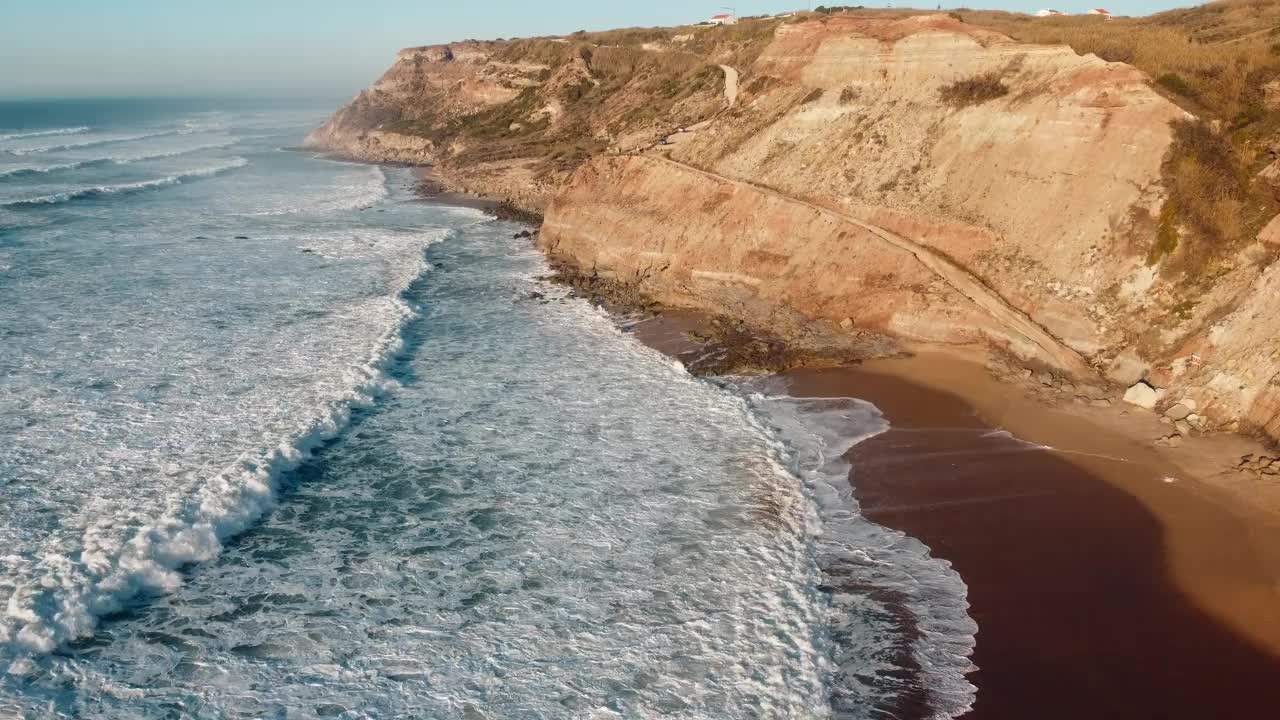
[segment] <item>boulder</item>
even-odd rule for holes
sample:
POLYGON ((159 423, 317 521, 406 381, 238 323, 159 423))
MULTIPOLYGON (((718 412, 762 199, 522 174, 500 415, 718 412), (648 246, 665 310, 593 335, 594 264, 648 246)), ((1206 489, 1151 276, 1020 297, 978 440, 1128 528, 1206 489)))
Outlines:
POLYGON ((840 327, 846 331, 851 330, 854 326, 854 322, 851 318, 845 317, 840 323, 840 327))
POLYGON ((1123 399, 1127 403, 1151 410, 1155 408, 1163 393, 1145 382, 1140 381, 1132 385, 1126 392, 1123 399))
POLYGON ((1054 386, 1054 379, 1051 373, 1046 371, 1035 374, 1035 380, 1045 386, 1054 386))
POLYGON ((1192 415, 1192 408, 1181 403, 1177 403, 1165 411, 1165 416, 1175 421, 1184 420, 1192 415))
POLYGON ((1145 376, 1150 365, 1131 349, 1123 352, 1111 362, 1106 372, 1106 376, 1116 383, 1128 386, 1140 381, 1145 376))
POLYGON ((1184 420, 1175 421, 1174 425, 1179 435, 1188 436, 1192 433, 1192 425, 1184 420))
POLYGON ((1110 408, 1112 405, 1111 401, 1107 399, 1095 399, 1089 402, 1093 407, 1100 408, 1110 408))

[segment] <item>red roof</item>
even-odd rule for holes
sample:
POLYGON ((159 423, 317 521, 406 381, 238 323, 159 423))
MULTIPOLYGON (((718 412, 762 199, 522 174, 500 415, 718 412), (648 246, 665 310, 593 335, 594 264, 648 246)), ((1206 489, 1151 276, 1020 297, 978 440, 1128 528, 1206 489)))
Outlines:
POLYGON ((731 15, 727 14, 718 14, 720 15, 715 15, 710 19, 725 19, 731 17, 731 15))
POLYGON ((1094 14, 1109 15, 1111 14, 1108 10, 1102 9, 1093 9, 1091 12, 1094 14))

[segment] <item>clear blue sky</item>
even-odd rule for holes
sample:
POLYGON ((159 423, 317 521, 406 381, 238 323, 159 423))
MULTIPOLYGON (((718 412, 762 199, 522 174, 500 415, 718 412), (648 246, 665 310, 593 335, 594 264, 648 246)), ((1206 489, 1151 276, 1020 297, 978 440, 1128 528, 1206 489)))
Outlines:
MULTIPOLYGON (((0 0, 0 97, 101 95, 272 95, 331 97, 350 95, 378 76, 390 63, 397 48, 462 39, 561 34, 580 29, 667 25, 696 21, 732 4, 740 15, 780 12, 809 6, 799 0, 627 0, 545 0, 537 3, 526 0, 287 0, 0 0)), ((970 6, 1030 11, 1049 5, 1064 11, 1080 11, 1099 4, 1118 14, 1145 14, 1195 2, 1164 0, 971 0, 970 6)), ((900 2, 896 6, 936 6, 936 1, 900 2)), ((858 0, 825 0, 827 4, 859 4, 858 0)), ((885 1, 861 3, 884 7, 885 1)))

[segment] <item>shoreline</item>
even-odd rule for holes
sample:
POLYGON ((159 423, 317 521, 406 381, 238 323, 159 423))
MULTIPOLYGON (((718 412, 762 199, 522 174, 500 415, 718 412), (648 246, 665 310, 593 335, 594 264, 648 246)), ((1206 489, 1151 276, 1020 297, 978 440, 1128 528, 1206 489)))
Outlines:
POLYGON ((411 170, 417 183, 415 189, 420 202, 464 207, 480 210, 491 214, 500 220, 509 220, 537 226, 541 224, 542 218, 540 214, 518 207, 509 201, 466 193, 458 190, 450 189, 450 185, 431 166, 413 166, 411 170))
MULTIPOLYGON (((851 449, 853 491, 867 518, 915 537, 954 565, 970 589, 971 616, 980 624, 975 654, 977 702, 965 718, 1264 717, 1280 705, 1280 688, 1266 681, 1280 675, 1280 484, 1235 471, 1236 458, 1269 451, 1257 441, 1238 435, 1191 436, 1181 448, 1156 448, 1151 442, 1170 431, 1155 414, 1124 405, 1108 407, 1063 403, 1029 379, 996 378, 983 351, 930 348, 912 354, 882 345, 837 357, 797 351, 783 339, 757 333, 700 313, 657 306, 633 288, 560 271, 560 280, 621 316, 639 310, 645 319, 625 323, 638 340, 686 363, 698 359, 698 375, 748 371, 784 376, 797 397, 856 397, 876 404, 892 429, 851 449)), ((902 719, 932 717, 926 691, 881 708, 902 719)), ((437 190, 423 199, 495 211, 501 202, 437 190)), ((416 172, 429 181, 429 167, 416 172)))
MULTIPOLYGON (((875 404, 890 422, 890 431, 856 445, 846 457, 853 463, 850 480, 865 517, 922 541, 938 557, 951 562, 969 587, 970 614, 979 625, 971 681, 977 688, 977 703, 965 719, 1264 717, 1280 705, 1280 688, 1266 681, 1280 676, 1280 575, 1275 548, 1280 547, 1280 524, 1269 510, 1241 502, 1221 485, 1202 481, 1177 459, 1209 467, 1217 454, 1229 456, 1256 443, 1239 436, 1194 437, 1180 450, 1157 449, 1139 442, 1142 420, 1164 429, 1154 415, 1130 408, 1052 407, 1026 387, 997 380, 984 365, 956 354, 934 351, 903 358, 868 360, 856 366, 796 369, 781 373, 795 397, 856 397, 875 404)), ((698 334, 707 321, 696 313, 674 311, 634 326, 634 335, 644 343, 677 358, 701 351, 698 334)), ((899 699, 894 718, 931 718, 926 692, 918 698, 899 699)))

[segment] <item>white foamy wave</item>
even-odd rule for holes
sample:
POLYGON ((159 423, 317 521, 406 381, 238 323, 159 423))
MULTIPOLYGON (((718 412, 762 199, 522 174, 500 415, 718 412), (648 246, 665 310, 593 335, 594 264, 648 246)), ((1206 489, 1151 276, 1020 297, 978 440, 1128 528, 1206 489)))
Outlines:
POLYGON ((4 207, 20 208, 63 203, 80 199, 136 192, 161 187, 180 184, 188 180, 210 177, 247 166, 250 162, 244 158, 237 158, 232 161, 221 165, 203 168, 160 178, 132 183, 83 188, 50 195, 13 201, 4 204, 4 207))
MULTIPOLYGON (((857 471, 843 456, 857 444, 890 428, 875 406, 853 398, 791 398, 776 379, 735 379, 730 385, 746 396, 754 413, 777 438, 779 451, 791 471, 801 477, 816 503, 819 527, 814 540, 819 565, 833 590, 831 623, 839 645, 847 619, 865 611, 866 587, 889 592, 908 610, 920 633, 911 643, 911 651, 923 673, 923 684, 932 706, 944 717, 956 717, 970 709, 977 692, 965 676, 975 669, 971 661, 977 627, 968 614, 967 587, 949 562, 933 557, 928 547, 914 538, 871 522, 862 516, 850 482, 850 470, 857 471)), ((848 667, 838 669, 833 701, 837 715, 845 708, 866 706, 876 697, 858 692, 859 679, 869 675, 865 657, 848 667)), ((893 667, 885 666, 886 677, 892 677, 893 667)))
POLYGON ((233 139, 222 142, 206 144, 193 147, 140 155, 97 158, 65 163, 36 166, 23 166, 0 169, 0 178, 9 177, 16 177, 107 165, 124 165, 158 159, 172 158, 203 151, 227 148, 235 144, 237 140, 233 139))
POLYGON ((48 145, 7 149, 6 152, 18 156, 48 153, 119 143, 176 135, 180 131, 172 130, 120 136, 96 137, 92 136, 79 140, 48 145))
POLYGON ((230 465, 204 478, 192 472, 187 491, 162 501, 163 509, 140 523, 115 517, 91 518, 76 541, 63 539, 35 553, 0 557, 9 570, 0 580, 0 597, 8 595, 6 606, 0 613, 0 660, 10 667, 23 666, 29 656, 52 652, 63 644, 92 635, 101 617, 118 611, 142 594, 174 592, 181 584, 181 567, 217 558, 227 539, 246 530, 274 505, 279 479, 348 425, 355 410, 366 407, 398 384, 386 371, 403 347, 402 329, 418 312, 402 297, 411 284, 427 270, 424 248, 449 236, 452 230, 415 235, 412 250, 387 257, 396 262, 387 278, 389 295, 368 300, 370 321, 384 323, 382 332, 373 339, 366 359, 342 371, 345 389, 305 414, 292 431, 242 455, 230 465))
POLYGON ((78 126, 80 127, 65 128, 35 131, 0 134, 0 142, 19 139, 77 134, 90 131, 89 126, 78 126))

